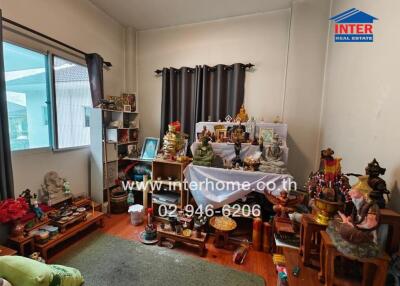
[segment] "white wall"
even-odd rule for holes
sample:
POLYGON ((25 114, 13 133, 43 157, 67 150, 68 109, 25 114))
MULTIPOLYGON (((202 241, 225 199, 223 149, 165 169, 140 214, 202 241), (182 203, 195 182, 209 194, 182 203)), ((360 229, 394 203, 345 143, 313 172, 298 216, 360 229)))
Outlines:
MULTIPOLYGON (((89 53, 94 52, 98 53, 113 64, 112 70, 104 73, 106 95, 119 95, 124 89, 124 28, 114 20, 98 9, 88 1, 82 0, 65 1, 61 0, 0 0, 0 7, 5 17, 20 23, 89 53)), ((13 166, 16 196, 27 187, 36 192, 42 182, 44 174, 53 169, 70 181, 73 192, 79 193, 88 191, 89 179, 89 148, 71 151, 54 153, 50 151, 38 151, 13 153, 13 166)))
POLYGON ((343 157, 343 168, 345 172, 363 172, 366 165, 375 157, 387 171, 384 177, 387 181, 389 189, 393 189, 393 199, 390 206, 400 211, 400 194, 399 189, 400 167, 400 151, 399 147, 400 135, 399 123, 400 89, 399 71, 400 61, 400 40, 398 36, 398 27, 400 27, 400 19, 397 14, 400 9, 400 0, 385 0, 381 1, 367 0, 333 0, 332 16, 354 7, 379 18, 374 27, 374 43, 333 43, 333 24, 331 28, 326 76, 323 115, 321 130, 321 147, 331 146, 338 156, 343 157))
POLYGON ((245 97, 245 105, 249 114, 258 118, 263 117, 267 120, 272 120, 276 115, 280 115, 283 101, 285 68, 289 26, 290 10, 288 9, 269 13, 233 18, 217 21, 152 30, 138 31, 138 57, 137 55, 139 92, 142 116, 141 125, 142 136, 158 136, 160 125, 161 97, 162 77, 156 77, 154 71, 160 68, 202 65, 231 64, 241 62, 255 64, 255 72, 246 72, 245 97))
POLYGON ((315 169, 315 160, 317 155, 315 151, 318 145, 318 141, 321 113, 321 99, 323 78, 326 53, 327 33, 329 22, 328 22, 330 6, 330 0, 302 0, 294 3, 292 16, 286 90, 286 98, 284 108, 284 119, 288 124, 289 133, 288 140, 288 144, 290 148, 289 159, 289 169, 296 179, 297 183, 302 187, 308 176, 311 170, 315 169))
POLYGON ((141 137, 158 136, 160 125, 161 97, 161 78, 155 76, 154 71, 159 68, 168 67, 194 66, 201 64, 213 65, 221 63, 228 64, 239 62, 255 64, 255 72, 246 72, 245 93, 245 106, 250 116, 261 117, 270 122, 278 115, 282 116, 289 125, 289 169, 301 185, 314 166, 320 116, 323 70, 324 64, 330 0, 306 0, 294 5, 293 12, 288 64, 288 48, 291 13, 290 9, 281 10, 267 13, 224 19, 224 20, 152 30, 140 31, 137 35, 138 89, 141 107, 141 137), (286 66, 288 66, 286 83, 286 66))

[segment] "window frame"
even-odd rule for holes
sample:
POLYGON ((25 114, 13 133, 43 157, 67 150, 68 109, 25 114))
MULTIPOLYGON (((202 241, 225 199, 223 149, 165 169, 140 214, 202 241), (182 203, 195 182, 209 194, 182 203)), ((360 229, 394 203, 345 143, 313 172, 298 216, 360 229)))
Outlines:
POLYGON ((54 153, 90 148, 90 145, 62 148, 58 148, 57 139, 56 109, 54 67, 54 56, 76 63, 80 65, 87 66, 84 57, 80 54, 66 50, 65 48, 58 45, 42 39, 22 29, 10 26, 6 22, 3 26, 3 41, 44 55, 47 57, 46 73, 48 78, 47 83, 47 100, 46 102, 48 109, 49 146, 36 148, 17 150, 13 150, 10 152, 17 154, 21 153, 26 154, 33 154, 51 151, 54 153))
POLYGON ((52 100, 51 109, 53 126, 52 138, 53 136, 53 152, 59 152, 78 149, 89 148, 90 144, 86 145, 69 147, 59 148, 58 135, 57 112, 57 97, 55 77, 54 57, 56 57, 64 60, 69 61, 75 64, 83 66, 87 68, 87 65, 70 59, 59 55, 55 53, 51 53, 50 58, 49 65, 51 69, 50 75, 51 79, 51 96, 52 100))

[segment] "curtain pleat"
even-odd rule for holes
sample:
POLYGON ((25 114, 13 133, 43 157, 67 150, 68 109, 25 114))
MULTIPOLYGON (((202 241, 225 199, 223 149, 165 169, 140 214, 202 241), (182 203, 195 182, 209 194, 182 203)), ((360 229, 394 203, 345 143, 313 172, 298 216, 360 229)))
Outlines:
POLYGON ((3 47, 2 26, 2 14, 0 9, 0 200, 14 197, 14 192, 13 177, 11 155, 11 150, 9 134, 8 117, 6 90, 5 76, 4 59, 3 47))
POLYGON ((91 92, 93 107, 98 107, 101 103, 101 101, 104 97, 103 71, 104 60, 99 54, 93 53, 91 54, 86 54, 85 58, 88 70, 89 80, 91 92))

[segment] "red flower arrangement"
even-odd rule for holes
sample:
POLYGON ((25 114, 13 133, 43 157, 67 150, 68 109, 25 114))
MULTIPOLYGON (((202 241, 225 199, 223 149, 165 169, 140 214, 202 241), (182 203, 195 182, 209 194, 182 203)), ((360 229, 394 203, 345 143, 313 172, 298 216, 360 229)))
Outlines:
POLYGON ((20 219, 27 213, 29 209, 29 205, 26 202, 25 198, 19 197, 21 198, 13 199, 8 199, 1 202, 0 203, 0 223, 6 223, 20 219))

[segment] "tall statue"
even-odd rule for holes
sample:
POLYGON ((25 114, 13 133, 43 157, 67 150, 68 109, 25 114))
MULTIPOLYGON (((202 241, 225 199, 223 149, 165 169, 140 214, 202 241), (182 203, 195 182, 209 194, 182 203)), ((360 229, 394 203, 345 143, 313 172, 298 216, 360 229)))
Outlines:
POLYGON ((263 172, 272 173, 284 174, 288 173, 285 164, 282 159, 283 151, 280 146, 281 145, 281 141, 278 134, 274 134, 272 142, 267 148, 263 148, 263 142, 260 137, 260 149, 262 149, 263 153, 260 164, 259 170, 263 172))

